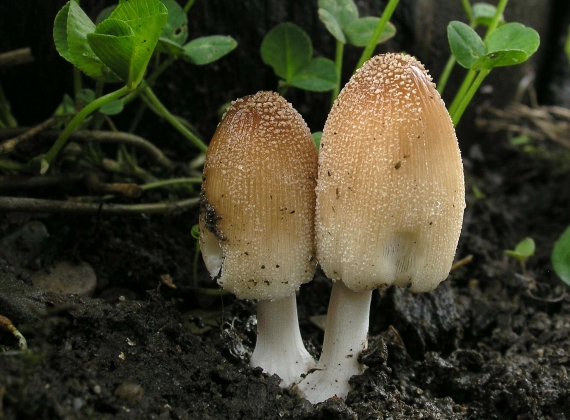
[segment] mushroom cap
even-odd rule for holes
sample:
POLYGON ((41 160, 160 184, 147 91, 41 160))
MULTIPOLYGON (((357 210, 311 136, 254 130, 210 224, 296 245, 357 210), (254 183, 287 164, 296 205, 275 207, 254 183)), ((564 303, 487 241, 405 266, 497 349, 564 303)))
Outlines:
POLYGON ((301 115, 284 99, 275 92, 260 92, 235 101, 228 109, 212 138, 205 161, 200 222, 200 242, 205 263, 212 276, 225 289, 244 299, 275 300, 290 296, 303 284, 311 280, 315 272, 314 227, 315 191, 317 168, 317 153, 309 130, 301 115))
POLYGON ((465 199, 463 170, 459 147, 451 120, 443 102, 423 65, 410 55, 386 54, 373 57, 362 66, 340 93, 327 119, 321 140, 317 189, 316 234, 318 261, 329 278, 342 281, 355 292, 387 287, 392 284, 419 292, 432 290, 448 276, 454 257, 462 224, 465 199))

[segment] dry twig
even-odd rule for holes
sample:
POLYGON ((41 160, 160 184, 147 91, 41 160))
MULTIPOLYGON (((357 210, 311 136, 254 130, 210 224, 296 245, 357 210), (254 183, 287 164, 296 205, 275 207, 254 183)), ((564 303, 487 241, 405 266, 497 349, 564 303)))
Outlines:
POLYGON ((52 117, 38 125, 30 128, 25 131, 21 134, 16 137, 6 141, 0 144, 0 155, 11 153, 15 149, 18 144, 31 138, 50 127, 54 124, 55 118, 52 117))
POLYGON ((491 107, 485 108, 482 112, 482 117, 477 118, 476 122, 477 126, 491 132, 494 132, 503 130, 520 135, 527 135, 535 139, 542 140, 549 139, 556 142, 565 147, 570 148, 570 110, 561 107, 551 106, 543 106, 536 108, 532 108, 522 104, 518 103, 510 106, 503 110, 491 107))
POLYGON ((199 198, 196 197, 173 202, 142 204, 131 204, 131 205, 99 203, 83 203, 79 202, 12 197, 0 197, 0 211, 6 211, 40 213, 79 214, 97 214, 129 216, 143 214, 162 214, 185 210, 195 207, 199 202, 199 198))
MULTIPOLYGON (((122 144, 131 145, 141 149, 167 170, 172 170, 174 167, 173 163, 166 157, 162 151, 147 140, 139 136, 130 133, 122 132, 82 130, 74 131, 70 136, 68 140, 83 143, 93 142, 122 144)), ((28 128, 9 128, 0 130, 0 139, 5 138, 10 138, 21 134, 28 131, 28 128)), ((58 138, 60 131, 54 130, 49 130, 39 133, 40 137, 54 140, 58 138)))
POLYGON ((24 64, 29 63, 34 61, 34 58, 31 53, 31 49, 28 47, 15 50, 0 54, 0 68, 10 67, 24 64))

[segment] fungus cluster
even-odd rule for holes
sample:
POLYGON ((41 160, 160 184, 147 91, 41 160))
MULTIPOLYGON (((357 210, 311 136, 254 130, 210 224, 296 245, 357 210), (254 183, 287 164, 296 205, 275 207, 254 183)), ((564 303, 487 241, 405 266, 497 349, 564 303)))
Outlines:
POLYGON ((308 128, 302 117, 285 99, 273 92, 260 92, 232 103, 219 125, 210 144, 204 165, 200 222, 200 240, 202 252, 207 269, 223 288, 235 294, 239 299, 258 299, 258 338, 250 364, 262 367, 267 373, 277 373, 282 379, 282 386, 287 386, 299 380, 301 375, 314 365, 314 360, 304 348, 298 325, 295 293, 302 284, 311 280, 315 272, 314 225, 315 187, 317 171, 317 153, 308 128))
POLYGON ((203 201, 200 221, 202 250, 207 267, 220 284, 241 298, 258 299, 258 339, 251 363, 283 378, 283 387, 297 382, 296 391, 314 404, 335 396, 344 398, 351 389, 348 380, 366 368, 358 362, 359 355, 367 346, 370 302, 373 289, 395 285, 416 292, 431 291, 448 276, 459 238, 465 205, 462 161, 452 122, 443 102, 423 65, 412 57, 399 54, 387 54, 374 57, 365 63, 344 88, 335 102, 326 122, 321 140, 315 196, 316 155, 308 129, 297 112, 276 94, 264 92, 235 102, 222 120, 211 143, 204 168, 203 201), (316 243, 316 257, 325 274, 334 282, 330 299, 322 353, 315 369, 299 381, 299 376, 312 368, 314 362, 303 347, 296 317, 295 292, 301 284, 311 280, 315 269, 313 235, 316 243), (295 369, 286 368, 286 355, 295 362, 295 369))

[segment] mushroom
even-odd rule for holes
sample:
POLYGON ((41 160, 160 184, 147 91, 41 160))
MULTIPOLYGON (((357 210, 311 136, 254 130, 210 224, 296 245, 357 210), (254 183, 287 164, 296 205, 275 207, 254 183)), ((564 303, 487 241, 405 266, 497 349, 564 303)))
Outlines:
POLYGON ((212 277, 225 289, 234 293, 239 299, 257 299, 257 340, 250 365, 262 367, 267 373, 279 375, 282 379, 281 386, 286 387, 298 381, 301 375, 314 366, 314 361, 303 345, 298 324, 295 293, 303 283, 309 282, 313 277, 316 266, 314 239, 315 190, 317 170, 317 153, 309 129, 300 114, 284 99, 274 92, 258 92, 257 94, 234 101, 219 124, 210 144, 204 165, 200 222, 200 244, 205 264, 212 277))
POLYGON ((415 293, 431 291, 448 276, 454 257, 460 233, 465 205, 463 170, 459 147, 449 114, 429 75, 421 63, 411 56, 392 53, 373 57, 359 69, 340 93, 327 119, 321 141, 317 187, 316 228, 317 259, 325 274, 334 281, 328 312, 323 349, 316 370, 308 375, 296 388, 299 393, 315 404, 335 395, 344 399, 351 389, 348 380, 366 368, 358 362, 359 354, 366 348, 371 294, 373 289, 394 285, 408 288, 415 293))

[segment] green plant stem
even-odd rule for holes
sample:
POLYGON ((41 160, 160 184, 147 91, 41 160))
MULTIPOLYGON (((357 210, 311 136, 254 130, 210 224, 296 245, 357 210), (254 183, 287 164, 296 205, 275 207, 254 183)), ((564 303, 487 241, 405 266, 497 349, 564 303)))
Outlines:
POLYGON ((144 90, 147 86, 152 86, 154 82, 162 73, 167 68, 175 61, 172 57, 169 57, 158 66, 154 70, 152 74, 147 78, 142 80, 135 90, 131 92, 122 99, 123 105, 127 104, 138 97, 144 90))
POLYGON ((456 62, 455 55, 451 54, 437 83, 437 91, 441 94, 439 95, 443 94, 443 92, 445 88, 456 62))
POLYGON ((139 124, 142 120, 143 114, 147 107, 143 100, 141 101, 136 112, 134 117, 128 130, 129 133, 134 133, 139 124))
POLYGON ((0 159, 0 169, 1 169, 20 172, 25 170, 27 166, 24 164, 19 163, 11 161, 11 160, 4 159, 0 159))
POLYGON ((188 0, 186 4, 183 9, 185 14, 187 14, 193 5, 195 1, 196 0, 188 0))
POLYGON ((177 185, 196 184, 202 184, 202 177, 193 177, 191 178, 175 178, 164 180, 162 180, 150 183, 144 184, 140 186, 142 190, 151 190, 149 189, 168 187, 177 185))
POLYGON ((0 86, 0 121, 6 124, 7 127, 17 127, 17 122, 10 112, 10 108, 1 85, 0 86))
POLYGON ((166 119, 170 124, 193 144, 202 151, 207 152, 208 147, 198 136, 189 130, 179 121, 177 117, 170 113, 170 112, 160 101, 156 96, 150 87, 146 86, 143 93, 144 99, 158 111, 159 115, 166 119))
POLYGON ((463 7, 468 18, 470 25, 470 26, 474 27, 476 23, 475 17, 470 3, 469 0, 461 0, 462 2, 463 7))
POLYGON ((120 174, 139 179, 141 182, 146 183, 156 182, 157 179, 153 175, 141 168, 137 166, 133 167, 123 160, 117 161, 107 158, 103 158, 101 163, 101 167, 107 171, 120 174))
POLYGON ((362 64, 370 58, 384 30, 386 25, 391 17, 395 9, 399 2, 399 0, 390 0, 383 11, 382 15, 373 35, 364 50, 361 56, 355 69, 355 71, 362 66, 362 64))
POLYGON ((449 111, 450 115, 454 114, 466 93, 469 89, 472 83, 475 78, 477 73, 473 70, 469 70, 463 81, 450 106, 449 111))
POLYGON ((123 144, 119 146, 118 150, 118 154, 123 158, 125 164, 126 163, 135 173, 139 168, 139 167, 135 157, 128 151, 126 146, 123 144))
POLYGON ((499 2, 497 6, 496 12, 491 23, 488 27, 483 40, 485 41, 488 37, 497 27, 499 23, 501 17, 505 9, 508 2, 508 0, 499 0, 499 2))
MULTIPOLYGON (((475 70, 469 70, 459 90, 455 96, 450 108, 448 109, 455 127, 456 126, 467 106, 485 77, 489 74, 490 70, 485 69, 480 71, 478 75, 475 70)), ((492 21, 487 30, 483 41, 496 29, 508 2, 508 0, 499 0, 496 11, 492 21)))
MULTIPOLYGON (((42 158, 49 165, 53 159, 54 159, 65 144, 70 134, 83 122, 85 118, 105 104, 119 98, 128 93, 130 89, 128 86, 125 86, 115 91, 96 99, 92 102, 88 104, 80 111, 79 111, 62 132, 54 144, 46 154, 42 158)), ((45 173, 46 167, 43 173, 45 173)))
POLYGON ((335 65, 337 74, 337 81, 335 86, 332 92, 331 101, 331 105, 333 104, 337 97, 340 91, 342 71, 343 56, 344 50, 344 43, 336 39, 335 65))
MULTIPOLYGON (((437 83, 437 91, 442 95, 452 71, 456 63, 455 55, 451 54, 437 83)), ((468 18, 470 27, 474 28, 477 26, 474 14, 471 6, 468 0, 462 0, 462 4, 468 18)))
POLYGON ((449 114, 452 116, 452 121, 454 126, 457 126, 458 123, 465 110, 481 84, 485 78, 491 71, 488 69, 484 69, 480 71, 461 101, 456 110, 453 114, 449 114))

